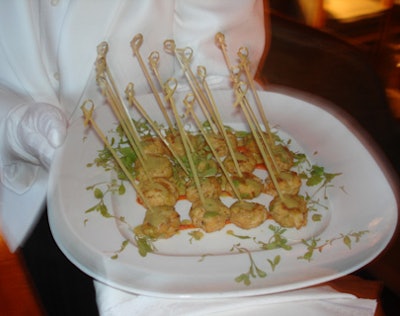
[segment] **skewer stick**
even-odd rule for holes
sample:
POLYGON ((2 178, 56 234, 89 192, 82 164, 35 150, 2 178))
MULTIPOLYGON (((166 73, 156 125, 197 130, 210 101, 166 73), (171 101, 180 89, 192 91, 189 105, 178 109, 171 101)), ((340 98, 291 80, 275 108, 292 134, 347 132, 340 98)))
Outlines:
POLYGON ((206 76, 207 74, 205 66, 198 66, 198 76, 200 77, 203 87, 210 102, 211 109, 213 114, 214 120, 216 122, 219 129, 224 138, 228 148, 229 153, 234 163, 235 168, 237 173, 241 178, 243 175, 241 171, 234 151, 231 143, 228 137, 217 107, 214 99, 206 80, 206 76))
POLYGON ((130 144, 137 154, 139 158, 144 161, 145 155, 140 145, 140 138, 136 130, 133 125, 129 116, 125 113, 125 109, 118 106, 118 104, 115 99, 115 97, 109 87, 105 78, 99 76, 98 81, 99 86, 103 89, 106 96, 112 108, 126 135, 130 144))
POLYGON ((212 143, 209 139, 207 135, 207 133, 204 129, 199 119, 195 113, 193 107, 194 100, 192 99, 192 95, 188 94, 184 100, 183 103, 185 104, 187 111, 195 122, 197 127, 198 128, 205 139, 215 158, 222 170, 227 180, 231 186, 238 200, 240 201, 242 200, 239 192, 232 180, 229 173, 226 169, 224 165, 214 147, 212 143))
POLYGON ((237 100, 237 104, 241 105, 242 112, 243 112, 248 123, 250 129, 259 149, 271 177, 272 181, 279 196, 283 200, 284 200, 278 183, 275 174, 272 169, 270 162, 267 157, 265 151, 261 149, 263 148, 257 133, 256 124, 254 124, 248 111, 247 107, 244 103, 245 90, 241 89, 240 84, 238 84, 235 89, 235 93, 237 100))
POLYGON ((150 68, 155 76, 161 88, 163 87, 163 83, 158 69, 160 56, 158 51, 154 51, 152 52, 151 52, 148 58, 150 68))
POLYGON ((231 64, 230 59, 227 50, 227 45, 225 41, 225 37, 223 33, 219 32, 215 35, 215 39, 218 47, 220 48, 227 66, 227 67, 231 74, 233 71, 232 66, 232 62, 231 64))
MULTIPOLYGON (((176 50, 178 60, 180 57, 180 62, 184 69, 188 75, 192 84, 192 89, 197 98, 199 103, 203 105, 204 109, 209 114, 211 111, 208 100, 206 96, 200 86, 195 75, 194 74, 190 66, 193 55, 193 50, 189 47, 184 48, 176 50)), ((214 123, 211 117, 209 118, 210 124, 214 123)), ((218 131, 213 130, 216 132, 218 131)))
POLYGON ((129 115, 129 113, 122 100, 119 94, 112 76, 111 72, 108 67, 106 60, 106 55, 108 51, 108 44, 104 42, 98 46, 98 57, 96 61, 96 70, 97 72, 96 79, 99 86, 105 95, 108 102, 121 125, 132 148, 138 156, 138 160, 142 163, 145 173, 148 174, 144 164, 145 156, 140 144, 140 138, 129 115))
POLYGON ((243 98, 243 103, 241 105, 246 106, 249 116, 254 124, 257 130, 259 136, 262 142, 261 144, 264 145, 263 147, 258 150, 262 151, 266 149, 268 154, 271 159, 273 167, 274 167, 278 175, 280 171, 279 167, 276 162, 275 157, 267 139, 266 138, 263 131, 262 130, 253 111, 251 106, 248 101, 247 98, 243 98))
MULTIPOLYGON (((154 51, 152 52, 151 52, 148 58, 149 64, 152 71, 157 80, 160 87, 164 95, 164 100, 166 104, 168 103, 165 99, 165 94, 166 94, 163 88, 163 82, 161 78, 161 76, 158 69, 160 56, 158 51, 154 51)), ((170 132, 173 134, 171 135, 176 135, 176 133, 175 129, 170 129, 170 132)))
POLYGON ((267 133, 268 137, 272 140, 271 131, 269 125, 269 123, 267 119, 259 96, 255 86, 254 80, 251 74, 249 64, 248 54, 248 49, 244 47, 241 47, 238 52, 238 55, 240 59, 240 64, 245 73, 247 80, 248 83, 255 99, 256 104, 263 123, 267 133))
POLYGON ((181 67, 188 82, 205 116, 207 121, 208 121, 213 132, 217 135, 218 131, 214 123, 209 114, 210 112, 209 106, 207 103, 207 99, 199 85, 196 78, 193 73, 190 67, 190 63, 192 58, 193 53, 192 48, 188 47, 181 49, 176 48, 174 40, 166 40, 164 43, 164 50, 168 53, 173 54, 176 58, 181 67))
POLYGON ((134 96, 134 94, 133 83, 129 83, 125 91, 129 102, 134 106, 135 106, 142 116, 143 116, 154 131, 163 142, 168 149, 177 161, 184 171, 184 172, 188 174, 188 171, 186 167, 176 152, 169 144, 162 132, 154 122, 148 114, 147 112, 137 99, 134 96))
POLYGON ((193 149, 190 148, 190 141, 182 124, 181 119, 177 110, 173 96, 177 86, 177 82, 170 79, 164 84, 164 88, 167 94, 166 96, 169 101, 180 133, 184 147, 192 173, 195 184, 199 194, 200 199, 202 204, 205 205, 205 200, 199 177, 198 176, 197 169, 192 157, 193 149))
MULTIPOLYGON (((265 148, 266 149, 269 156, 271 158, 272 164, 278 174, 280 173, 280 170, 277 164, 272 150, 270 144, 266 138, 263 131, 253 110, 248 100, 245 95, 247 94, 243 92, 242 87, 246 86, 245 85, 244 83, 239 81, 239 76, 234 76, 234 86, 241 92, 243 96, 239 100, 243 101, 241 105, 246 106, 247 112, 258 133, 258 135, 262 141, 263 147, 259 147, 260 152, 263 152, 265 148)), ((273 139, 269 138, 271 143, 273 143, 273 139)), ((247 85, 245 89, 247 93, 247 85)))
POLYGON ((215 124, 221 134, 222 134, 222 130, 221 126, 223 126, 216 115, 215 111, 216 107, 215 106, 215 102, 210 89, 206 80, 207 73, 206 72, 206 68, 203 66, 198 66, 197 69, 197 76, 200 80, 201 85, 200 89, 204 90, 204 96, 207 101, 207 108, 212 120, 215 124))
POLYGON ((150 75, 142 58, 139 50, 143 42, 143 38, 142 34, 138 33, 140 34, 135 35, 131 42, 131 47, 134 55, 136 56, 143 73, 148 83, 157 102, 160 108, 171 131, 173 131, 173 125, 169 117, 165 107, 156 88, 150 75))
MULTIPOLYGON (((240 72, 240 67, 236 66, 236 67, 232 66, 227 51, 227 46, 224 35, 221 33, 217 33, 215 38, 217 43, 221 50, 225 60, 227 67, 230 71, 232 80, 234 84, 240 91, 240 84, 238 84, 239 80, 240 72)), ((279 170, 273 154, 267 141, 266 141, 261 129, 250 106, 247 107, 251 114, 254 123, 260 131, 260 136, 263 140, 264 145, 268 152, 275 168, 279 173, 279 170)), ((269 139, 272 144, 273 140, 268 123, 265 117, 266 124, 264 123, 267 133, 269 139)), ((245 95, 243 92, 240 100, 246 102, 243 104, 249 104, 245 95)), ((262 109, 261 101, 259 99, 259 109, 260 113, 265 113, 262 109)), ((248 72, 248 76, 252 83, 250 71, 248 72)), ((259 147, 260 151, 263 152, 263 147, 259 147)))
POLYGON ((81 107, 84 117, 84 127, 91 125, 94 130, 103 143, 112 155, 114 159, 125 175, 128 179, 132 186, 136 191, 139 196, 142 200, 146 208, 151 209, 151 207, 146 198, 137 184, 131 173, 129 172, 124 164, 121 160, 116 152, 109 142, 106 137, 97 124, 93 118, 94 105, 91 100, 87 100, 81 107), (87 104, 88 103, 92 104, 90 108, 86 108, 87 104))

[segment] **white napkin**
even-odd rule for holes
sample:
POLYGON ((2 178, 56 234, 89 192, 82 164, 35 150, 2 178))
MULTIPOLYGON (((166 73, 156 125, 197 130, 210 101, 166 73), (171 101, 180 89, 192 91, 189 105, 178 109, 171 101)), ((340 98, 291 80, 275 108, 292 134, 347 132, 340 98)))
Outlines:
POLYGON ((374 315, 377 304, 376 300, 370 299, 360 299, 351 294, 339 292, 329 286, 323 285, 279 293, 259 296, 232 298, 208 299, 176 299, 158 298, 133 294, 121 291, 94 280, 99 311, 101 316, 125 315, 146 316, 165 316, 172 315, 176 316, 217 315, 241 315, 245 313, 253 315, 269 315, 275 312, 280 316, 291 315, 305 315, 309 316, 334 315, 343 316, 350 315, 354 316, 358 315, 363 316, 374 315))

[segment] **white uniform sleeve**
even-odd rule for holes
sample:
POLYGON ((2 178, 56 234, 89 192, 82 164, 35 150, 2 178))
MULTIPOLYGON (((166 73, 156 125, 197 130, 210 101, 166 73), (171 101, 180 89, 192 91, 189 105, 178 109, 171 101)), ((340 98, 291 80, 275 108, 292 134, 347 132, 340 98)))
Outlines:
POLYGON ((19 95, 13 91, 5 87, 0 86, 0 149, 0 180, 2 184, 19 194, 21 194, 28 190, 35 180, 39 166, 36 164, 32 164, 17 157, 17 153, 14 153, 10 147, 10 140, 15 138, 11 131, 9 129, 12 118, 10 121, 10 112, 14 111, 27 102, 33 102, 28 97, 19 95))
POLYGON ((21 96, 4 87, 0 87, 0 109, 1 113, 0 126, 0 221, 1 231, 5 236, 11 250, 15 249, 23 240, 33 225, 42 208, 46 193, 47 172, 56 149, 63 143, 67 129, 67 121, 60 109, 45 103, 36 103, 21 96))
MULTIPOLYGON (((46 130, 50 131, 49 124, 45 124, 46 108, 50 104, 55 106, 58 113, 59 102, 56 89, 57 82, 53 76, 55 69, 50 69, 51 65, 55 65, 50 52, 47 34, 40 36, 40 29, 46 27, 40 24, 47 19, 44 15, 45 5, 50 5, 50 1, 43 2, 33 1, 5 1, 0 3, 0 130, 0 228, 10 249, 15 250, 24 240, 28 235, 43 207, 47 189, 47 172, 42 165, 48 163, 52 153, 51 144, 42 141, 42 131, 46 130), (42 121, 39 133, 31 133, 32 129, 36 129, 38 121, 42 121), (36 104, 48 103, 40 107, 42 115, 36 109, 36 104)), ((53 25, 52 32, 57 30, 57 25, 53 25)))
POLYGON ((9 110, 27 101, 28 98, 23 97, 8 89, 0 86, 0 175, 1 179, 0 184, 0 229, 11 251, 14 251, 24 240, 39 215, 43 205, 45 197, 47 172, 40 166, 25 162, 21 160, 10 160, 6 132, 6 120, 9 110))

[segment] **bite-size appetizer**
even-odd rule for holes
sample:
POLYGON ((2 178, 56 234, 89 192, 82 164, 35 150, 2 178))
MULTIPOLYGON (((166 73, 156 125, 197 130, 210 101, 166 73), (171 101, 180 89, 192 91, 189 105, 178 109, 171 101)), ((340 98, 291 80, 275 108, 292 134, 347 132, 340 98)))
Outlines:
MULTIPOLYGON (((229 150, 228 145, 223 135, 220 134, 208 133, 207 136, 208 139, 219 157, 224 157, 229 155, 229 150)), ((233 149, 237 149, 237 139, 235 135, 231 132, 230 131, 226 131, 227 138, 229 141, 233 149)))
POLYGON ((295 227, 295 228, 299 229, 307 224, 307 219, 308 211, 306 202, 303 197, 299 195, 295 195, 285 194, 282 199, 281 197, 277 196, 272 200, 269 206, 269 211, 271 216, 277 223, 283 227, 291 228, 295 227))
MULTIPOLYGON (((249 173, 246 173, 242 175, 244 177, 234 176, 231 177, 233 185, 235 186, 240 195, 240 198, 245 199, 252 199, 258 197, 264 190, 264 185, 260 178, 253 174, 249 173)), ((235 196, 231 185, 227 182, 224 187, 225 191, 231 196, 235 196)))
POLYGON ((141 146, 144 154, 147 155, 155 155, 160 156, 166 154, 168 151, 165 146, 163 142, 159 137, 155 137, 150 135, 146 135, 141 138, 141 146))
MULTIPOLYGON (((250 155, 255 159, 257 164, 262 164, 265 162, 264 161, 257 143, 254 138, 255 137, 251 134, 247 134, 241 140, 243 151, 248 153, 250 155)), ((266 132, 264 132, 263 135, 264 140, 266 140, 270 148, 274 145, 273 142, 266 132)))
POLYGON ((216 161, 209 157, 203 156, 205 157, 201 157, 195 161, 196 168, 198 177, 206 177, 215 176, 218 172, 219 170, 218 165, 216 161))
POLYGON ((186 156, 186 152, 182 141, 182 137, 179 135, 177 135, 170 133, 166 136, 166 140, 167 142, 169 147, 176 153, 178 157, 184 157, 186 156))
MULTIPOLYGON (((302 183, 300 176, 296 172, 292 171, 281 171, 277 178, 277 182, 281 193, 284 194, 296 195, 299 193, 302 183)), ((265 183, 265 193, 273 196, 277 196, 277 191, 275 186, 269 177, 265 183)))
MULTIPOLYGON (((236 154, 235 152, 235 157, 239 166, 240 171, 243 173, 253 173, 256 167, 257 163, 253 156, 249 154, 237 152, 236 154)), ((238 174, 234 161, 231 156, 227 156, 224 160, 223 163, 227 171, 232 174, 238 174)))
POLYGON ((267 216, 267 211, 265 207, 261 204, 242 200, 243 201, 238 201, 231 205, 230 210, 231 213, 230 218, 231 223, 243 229, 249 229, 254 228, 262 224, 266 220, 267 216))
POLYGON ((205 200, 203 204, 201 200, 198 200, 192 204, 192 206, 189 212, 190 217, 194 226, 203 230, 208 233, 217 231, 222 229, 225 225, 230 216, 230 212, 229 208, 218 199, 211 199, 209 198, 205 200))
POLYGON ((180 216, 173 206, 158 206, 147 210, 142 224, 134 228, 134 233, 138 236, 144 236, 148 237, 152 239, 165 239, 169 238, 173 236, 179 231, 180 227, 180 216))
POLYGON ((141 181, 139 184, 139 187, 144 196, 146 200, 147 206, 151 207, 162 206, 164 205, 169 206, 175 206, 178 200, 179 196, 179 192, 173 180, 174 179, 158 178, 152 178, 154 179, 141 181))
MULTIPOLYGON (((205 178, 200 178, 200 183, 202 194, 204 198, 218 199, 221 194, 221 183, 217 177, 207 177, 205 178)), ((193 180, 192 180, 187 183, 186 188, 186 199, 192 203, 199 200, 200 198, 199 192, 193 180)))
POLYGON ((274 158, 274 160, 279 170, 283 171, 284 170, 289 170, 293 167, 294 163, 294 157, 293 152, 290 151, 289 148, 283 145, 276 145, 272 147, 272 151, 274 158))
POLYGON ((173 166, 171 162, 168 157, 155 155, 147 155, 144 163, 145 169, 139 161, 135 165, 136 178, 140 181, 144 181, 150 178, 171 178, 173 175, 173 166))

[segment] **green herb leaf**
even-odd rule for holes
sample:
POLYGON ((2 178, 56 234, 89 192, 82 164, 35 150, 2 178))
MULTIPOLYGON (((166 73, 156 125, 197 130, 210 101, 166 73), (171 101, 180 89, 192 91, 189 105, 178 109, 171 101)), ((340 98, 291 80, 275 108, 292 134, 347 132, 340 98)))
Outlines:
POLYGON ((98 199, 103 199, 104 195, 102 191, 98 188, 95 188, 94 193, 95 198, 98 199))

